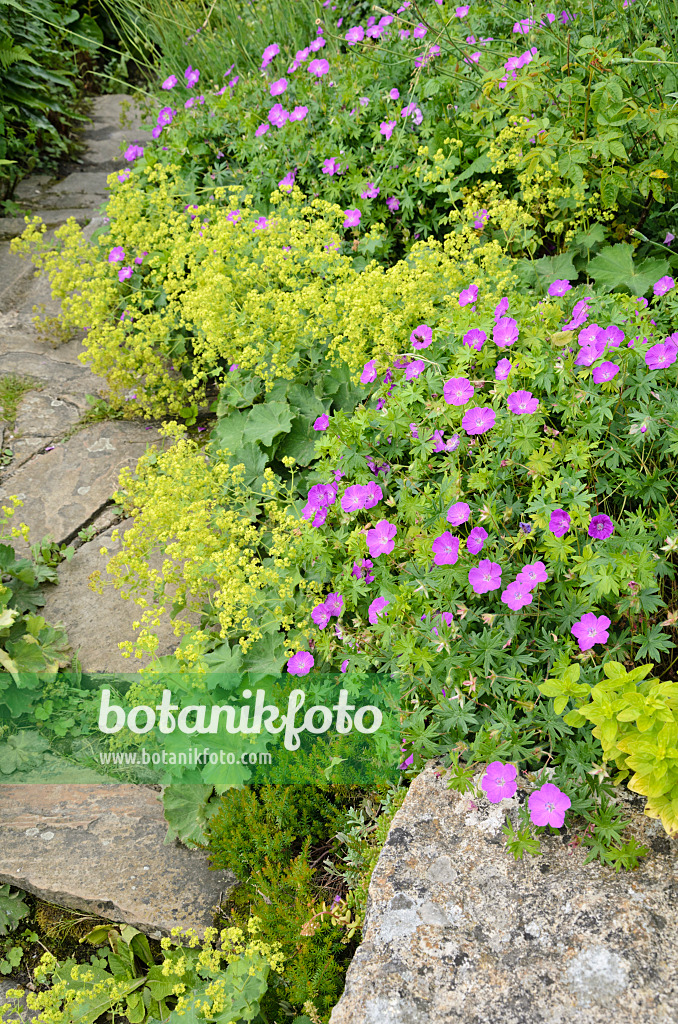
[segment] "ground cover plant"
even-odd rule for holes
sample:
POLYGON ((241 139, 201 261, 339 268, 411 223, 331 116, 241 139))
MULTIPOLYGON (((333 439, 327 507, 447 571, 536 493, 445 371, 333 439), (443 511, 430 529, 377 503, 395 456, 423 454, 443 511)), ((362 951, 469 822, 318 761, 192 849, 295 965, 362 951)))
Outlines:
MULTIPOLYGON (((405 783, 432 756, 451 766, 451 785, 497 803, 513 794, 520 771, 532 786, 517 825, 505 825, 507 852, 538 855, 540 834, 567 826, 601 862, 631 871, 646 852, 628 832, 615 787, 625 781, 670 835, 678 832, 678 687, 675 668, 678 301, 676 290, 676 5, 616 3, 527 11, 517 4, 407 4, 389 13, 338 7, 307 23, 302 41, 270 37, 256 54, 226 32, 234 7, 195 21, 193 41, 163 23, 152 44, 162 56, 153 144, 128 150, 128 167, 112 176, 107 222, 87 244, 76 224, 60 229, 56 251, 43 249, 40 224, 31 224, 19 245, 51 279, 68 323, 87 328, 87 360, 110 381, 112 405, 126 414, 165 417, 172 447, 150 453, 122 476, 117 501, 134 522, 107 573, 139 602, 139 638, 122 646, 130 656, 155 650, 158 616, 195 612, 200 628, 177 627, 179 650, 160 667, 199 680, 218 670, 358 679, 376 671, 400 687, 402 720, 400 772, 405 783), (159 546, 164 564, 151 569, 151 552, 159 546)), ((239 872, 242 885, 231 910, 241 929, 254 903, 267 940, 299 955, 285 989, 292 1011, 325 1020, 340 990, 347 944, 358 935, 375 847, 364 850, 365 828, 389 823, 390 803, 367 824, 358 803, 320 784, 314 794, 240 789, 215 794, 206 768, 188 799, 166 790, 167 816, 177 835, 207 844, 216 863, 239 872), (315 846, 341 836, 347 852, 319 877, 315 846), (288 818, 325 823, 305 846, 288 818), (261 833, 268 858, 231 839, 261 833), (293 910, 288 919, 277 910, 284 893, 293 910), (338 877, 339 910, 328 898, 338 877)), ((155 703, 158 682, 144 670, 124 697, 129 704, 155 703)), ((160 8, 143 7, 147 30, 160 8)))

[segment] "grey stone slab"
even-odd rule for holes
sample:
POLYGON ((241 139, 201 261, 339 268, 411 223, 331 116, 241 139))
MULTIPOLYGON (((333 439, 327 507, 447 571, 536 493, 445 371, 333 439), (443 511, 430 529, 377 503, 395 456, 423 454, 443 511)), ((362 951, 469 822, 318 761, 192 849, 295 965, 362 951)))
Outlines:
POLYGON ((167 829, 157 789, 145 786, 115 784, 107 785, 0 785, 0 882, 15 885, 49 901, 110 920, 128 923, 157 938, 175 927, 192 927, 199 931, 211 925, 222 893, 227 893, 236 880, 229 871, 209 871, 207 857, 202 851, 190 850, 175 842, 164 846, 167 829))
POLYGON ((31 1021, 40 1015, 38 1011, 29 1010, 26 1005, 26 1000, 25 991, 15 981, 4 979, 0 981, 0 1007, 7 1002, 12 1008, 5 1018, 8 1024, 23 1024, 23 1021, 31 1021), (21 989, 23 995, 18 999, 10 999, 6 996, 8 991, 16 991, 21 989))
MULTIPOLYGON (((518 797, 493 805, 484 799, 449 791, 441 774, 429 766, 414 782, 393 821, 370 884, 363 940, 348 970, 344 994, 330 1016, 330 1024, 606 1024, 674 1024, 678 1018, 678 913, 674 895, 678 886, 678 839, 668 840, 659 823, 639 813, 644 801, 629 794, 624 799, 634 835, 652 850, 635 871, 618 873, 597 863, 584 864, 586 850, 555 835, 542 839, 543 855, 516 860, 505 850, 502 828, 507 811, 516 822, 518 797)), ((523 798, 531 788, 522 780, 518 791, 523 798)))
POLYGON ((30 526, 32 543, 47 535, 60 542, 68 538, 105 505, 117 489, 119 474, 123 466, 134 466, 150 443, 160 440, 162 445, 168 443, 156 431, 140 423, 127 421, 108 421, 89 425, 50 451, 37 455, 4 480, 0 488, 0 502, 15 494, 22 499, 21 520, 30 526))
POLYGON ((63 433, 76 423, 86 409, 86 405, 81 396, 70 396, 53 389, 43 391, 32 391, 25 394, 20 403, 13 428, 14 438, 40 436, 55 437, 63 433))
MULTIPOLYGON (((64 562, 58 567, 59 585, 44 587, 46 602, 42 613, 49 622, 62 625, 66 629, 71 646, 78 655, 84 670, 88 672, 134 672, 148 663, 152 658, 135 659, 124 658, 118 647, 119 642, 135 639, 133 623, 141 618, 141 609, 130 599, 125 600, 111 584, 111 580, 106 573, 106 565, 110 557, 121 551, 123 535, 132 524, 132 520, 126 520, 117 527, 111 527, 79 548, 70 562, 64 562), (93 573, 100 573, 102 581, 109 581, 100 594, 95 593, 90 587, 90 579, 93 573), (113 529, 119 530, 119 540, 112 542, 113 529), (107 555, 100 554, 103 546, 109 551, 107 555)), ((179 643, 167 614, 158 626, 152 630, 160 640, 156 655, 161 656, 174 653, 179 643)), ((195 616, 181 615, 197 626, 199 622, 195 616)), ((158 568, 161 560, 159 556, 150 562, 158 568)))

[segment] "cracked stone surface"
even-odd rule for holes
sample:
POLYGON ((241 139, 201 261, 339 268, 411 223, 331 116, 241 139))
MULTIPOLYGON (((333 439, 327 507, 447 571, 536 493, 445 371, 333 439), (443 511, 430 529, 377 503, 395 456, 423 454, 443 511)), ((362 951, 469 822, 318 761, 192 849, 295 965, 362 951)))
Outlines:
POLYGON ((363 940, 348 970, 344 995, 331 1014, 330 1024, 645 1024, 675 1024, 678 1016, 678 839, 668 840, 659 823, 642 815, 643 800, 627 792, 624 798, 634 835, 652 850, 635 871, 617 873, 597 863, 584 864, 586 849, 571 846, 560 834, 543 838, 543 855, 516 860, 506 851, 501 829, 508 810, 515 823, 518 805, 531 789, 522 779, 517 796, 496 805, 448 790, 441 770, 429 765, 413 783, 393 822, 370 883, 363 940))
POLYGON ((22 498, 21 520, 29 525, 33 543, 48 535, 58 542, 66 540, 106 504, 116 490, 119 474, 123 466, 134 467, 151 442, 166 444, 155 429, 138 422, 126 421, 107 421, 86 426, 64 442, 55 444, 51 450, 36 455, 5 480, 0 488, 0 501, 5 501, 11 494, 22 498))
POLYGON ((179 925, 201 931, 212 924, 215 909, 236 881, 234 875, 226 870, 210 871, 204 853, 183 847, 177 843, 163 844, 167 828, 158 791, 150 786, 120 785, 0 785, 0 884, 8 883, 29 891, 46 900, 87 913, 130 924, 157 938, 179 925))
MULTIPOLYGON (((151 658, 135 659, 124 658, 118 648, 120 640, 132 640, 135 634, 132 623, 140 619, 141 609, 130 599, 125 600, 111 585, 104 586, 101 595, 92 591, 89 584, 91 574, 98 571, 105 582, 107 578, 105 568, 108 558, 121 551, 123 534, 134 522, 129 518, 115 527, 111 527, 80 547, 71 562, 64 562, 58 567, 59 583, 44 590, 46 602, 41 614, 52 624, 65 624, 73 651, 77 650, 84 672, 133 673, 149 662, 151 658), (118 530, 120 539, 115 542, 111 539, 114 529, 118 530), (99 554, 102 547, 108 548, 109 556, 99 554)), ((168 615, 154 631, 160 640, 156 654, 161 656, 173 653, 179 643, 168 615)), ((198 625, 198 618, 184 614, 188 621, 198 625)), ((156 567, 162 562, 159 556, 150 563, 156 567)))

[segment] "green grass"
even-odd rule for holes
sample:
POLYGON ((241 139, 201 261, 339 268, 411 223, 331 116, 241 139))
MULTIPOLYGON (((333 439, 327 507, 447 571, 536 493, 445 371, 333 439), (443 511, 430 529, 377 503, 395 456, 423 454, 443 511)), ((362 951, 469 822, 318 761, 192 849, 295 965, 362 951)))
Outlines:
POLYGON ((18 407, 23 397, 28 391, 40 389, 37 381, 29 377, 16 374, 11 374, 0 377, 0 407, 2 411, 2 416, 8 425, 13 425, 17 415, 18 407))

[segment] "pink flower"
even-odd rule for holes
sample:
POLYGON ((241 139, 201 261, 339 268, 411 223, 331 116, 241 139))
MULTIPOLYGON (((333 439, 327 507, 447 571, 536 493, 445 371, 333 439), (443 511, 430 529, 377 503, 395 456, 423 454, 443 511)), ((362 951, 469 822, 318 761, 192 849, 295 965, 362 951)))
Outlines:
POLYGON ((507 379, 512 369, 512 363, 506 358, 499 360, 495 368, 495 379, 498 381, 502 381, 507 379))
POLYGON ((463 6, 458 6, 455 10, 455 16, 460 19, 464 18, 468 14, 470 7, 468 4, 463 6))
POLYGON ((370 554, 373 558, 383 554, 390 553, 394 547, 394 541, 397 531, 396 525, 392 524, 385 520, 380 520, 374 528, 367 531, 366 536, 367 544, 370 554))
POLYGON ((329 612, 330 616, 338 617, 342 614, 344 606, 344 598, 338 593, 334 592, 328 594, 324 602, 325 606, 329 612))
POLYGON ((548 292, 549 296, 554 297, 559 297, 565 295, 567 291, 571 290, 572 286, 568 279, 556 279, 549 285, 548 292))
POLYGON ((585 613, 571 628, 571 633, 577 638, 581 651, 590 650, 594 645, 606 643, 609 637, 608 628, 611 624, 611 620, 606 616, 597 616, 592 613, 585 613))
POLYGON ((308 107, 301 105, 297 105, 289 114, 289 121, 294 122, 304 120, 308 113, 308 107))
POLYGON ((370 383, 376 380, 377 376, 376 365, 376 360, 374 359, 369 361, 364 365, 360 380, 362 384, 370 383))
POLYGON ((659 279, 653 286, 653 291, 655 296, 660 297, 666 294, 675 287, 675 282, 673 278, 667 275, 659 279))
POLYGON ((495 411, 490 407, 478 408, 480 407, 473 407, 464 414, 462 421, 462 428, 470 435, 476 435, 484 433, 491 429, 495 425, 496 417, 495 411))
POLYGON ((528 807, 532 823, 537 826, 549 825, 555 828, 560 828, 564 823, 565 813, 571 806, 570 798, 556 786, 550 783, 545 783, 541 788, 532 792, 528 799, 528 807))
POLYGON ((571 517, 563 509, 555 509, 551 515, 548 528, 555 537, 559 538, 565 535, 569 530, 571 522, 571 517))
POLYGON ((334 158, 327 158, 324 162, 321 169, 322 173, 332 176, 336 173, 340 173, 341 166, 338 160, 334 158))
POLYGON ((495 308, 494 313, 495 321, 502 317, 508 310, 509 305, 509 301, 508 297, 502 297, 500 301, 495 308))
POLYGON ((425 25, 421 22, 416 25, 413 31, 413 38, 421 39, 425 37, 427 33, 427 29, 425 25))
POLYGON ((464 502, 458 502, 450 506, 446 515, 447 522, 454 526, 458 526, 468 521, 471 513, 469 505, 464 502))
POLYGON ((384 612, 386 608, 390 603, 385 597, 378 597, 369 605, 368 612, 368 619, 371 624, 376 624, 378 619, 384 612))
POLYGON ((289 674, 293 675, 302 676, 307 675, 314 666, 314 658, 309 652, 303 651, 299 651, 288 660, 287 666, 289 674))
POLYGON ((171 75, 162 83, 161 88, 167 90, 171 89, 177 85, 178 81, 177 77, 175 75, 171 75))
POLYGON ((422 349, 428 347, 432 342, 432 328, 425 324, 421 324, 412 331, 410 337, 410 342, 415 349, 422 349))
POLYGON ((612 535, 614 531, 614 522, 606 515, 602 514, 593 517, 590 522, 588 532, 588 536, 594 539, 602 540, 606 539, 612 535))
POLYGON ((346 673, 348 669, 349 661, 350 660, 346 659, 341 663, 340 670, 342 673, 346 673))
POLYGON ((665 342, 656 344, 650 347, 645 354, 645 362, 648 367, 653 370, 664 369, 675 363, 678 356, 678 348, 668 338, 665 342))
POLYGON ((358 209, 349 209, 344 211, 345 219, 342 227, 355 227, 359 226, 361 215, 361 211, 358 209))
POLYGON ((462 290, 459 296, 459 306, 462 307, 468 304, 476 302, 477 299, 478 289, 476 285, 472 285, 468 288, 462 290))
POLYGON ((130 145, 126 150, 124 156, 126 160, 130 161, 138 159, 142 157, 144 153, 144 147, 137 145, 130 145))
POLYGON ((108 258, 108 262, 112 263, 117 262, 124 260, 125 254, 124 249, 120 246, 116 246, 110 250, 108 258))
POLYGON ((266 133, 269 129, 269 124, 264 123, 259 125, 254 134, 257 137, 259 137, 266 133))
POLYGON ((476 351, 480 351, 487 338, 486 334, 482 329, 474 328, 465 333, 462 344, 471 347, 476 351))
POLYGON ((535 588, 540 583, 548 581, 548 576, 545 565, 542 561, 526 565, 518 574, 515 582, 525 586, 530 590, 535 588))
MULTIPOLYGON (((482 230, 489 219, 489 211, 486 209, 482 209, 474 215, 475 218, 473 224, 474 229, 478 230, 482 230)), ((478 59, 480 55, 478 52, 478 59)))
POLYGON ((364 39, 364 30, 362 26, 356 26, 349 29, 345 36, 348 45, 352 46, 364 39))
POLYGON ((390 90, 388 95, 392 100, 396 100, 399 99, 400 95, 399 90, 395 87, 390 90))
POLYGON ((329 72, 329 62, 325 59, 319 59, 317 58, 309 62, 308 69, 309 73, 318 77, 321 77, 329 72))
POLYGON ((464 405, 472 399, 474 394, 474 389, 470 381, 464 377, 452 378, 444 384, 444 398, 447 403, 456 406, 464 405))
POLYGON ((498 803, 503 799, 508 799, 514 796, 517 790, 517 768, 512 764, 503 764, 500 760, 489 763, 479 785, 485 792, 488 800, 492 803, 498 803))
POLYGON ((376 184, 368 182, 367 185, 366 190, 361 193, 361 198, 366 199, 376 198, 380 191, 379 187, 376 184))
POLYGON ((501 597, 502 602, 508 605, 512 610, 516 611, 528 604, 532 602, 533 598, 531 588, 517 581, 512 583, 502 592, 501 597))
POLYGON ((329 422, 329 414, 323 414, 316 419, 313 425, 313 429, 316 431, 324 431, 328 428, 329 422))
POLYGON ((128 279, 133 275, 133 267, 129 266, 124 266, 119 270, 118 274, 119 282, 123 282, 128 279))
POLYGON ((434 564, 439 565, 457 564, 460 542, 459 538, 452 535, 449 531, 446 531, 432 541, 432 550, 434 554, 434 564))
POLYGON ((386 200, 386 204, 391 212, 397 212, 399 208, 400 204, 399 200, 395 197, 388 197, 386 200))
POLYGON ((261 68, 264 69, 280 52, 279 45, 274 43, 265 48, 262 55, 262 61, 261 68))
POLYGON ((197 83, 200 77, 200 73, 198 69, 193 69, 190 65, 186 70, 184 74, 187 82, 187 87, 194 87, 197 83))
POLYGON ((311 617, 314 622, 320 629, 324 629, 330 621, 331 614, 324 602, 312 608, 311 617))
POLYGON ((274 82, 270 86, 270 96, 276 96, 280 95, 286 91, 288 86, 287 80, 285 78, 281 78, 274 82))
POLYGON ((487 531, 481 527, 474 527, 469 534, 466 543, 467 550, 472 554, 476 555, 481 551, 488 536, 487 531))
POLYGON ((502 317, 496 322, 493 332, 493 340, 498 347, 503 348, 514 344, 518 337, 518 325, 514 318, 507 317, 502 317))
POLYGON ((620 370, 620 366, 610 361, 604 361, 599 366, 594 368, 592 372, 593 381, 598 384, 612 380, 620 370))
POLYGON ((470 569, 468 575, 469 583, 474 591, 478 595, 490 592, 501 588, 501 577, 502 571, 499 565, 487 559, 482 559, 478 566, 470 569))
POLYGON ((425 368, 425 363, 421 360, 414 360, 408 364, 405 373, 405 379, 410 380, 419 376, 425 368))
POLYGON ((535 413, 538 409, 539 403, 538 399, 534 397, 531 392, 524 390, 520 390, 509 394, 507 404, 510 412, 516 415, 531 414, 535 413))
POLYGON ((392 134, 397 122, 392 120, 380 122, 380 133, 385 136, 386 140, 390 140, 392 134))

